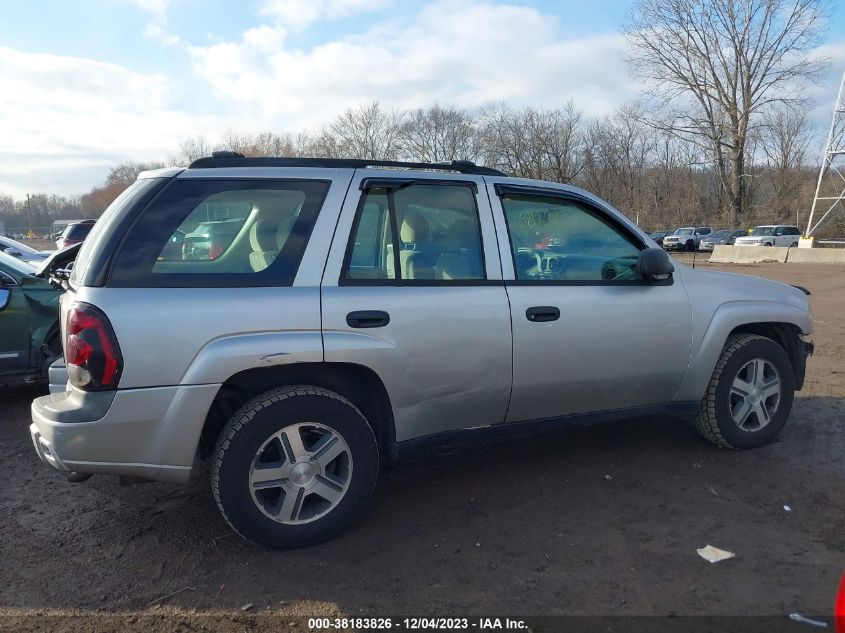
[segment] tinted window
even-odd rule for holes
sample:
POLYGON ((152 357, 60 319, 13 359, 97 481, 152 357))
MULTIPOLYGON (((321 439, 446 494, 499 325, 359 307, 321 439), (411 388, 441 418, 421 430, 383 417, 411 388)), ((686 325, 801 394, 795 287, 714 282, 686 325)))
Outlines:
POLYGON ((363 195, 353 232, 343 276, 345 280, 394 280, 434 282, 444 282, 480 280, 485 278, 478 214, 473 191, 464 185, 414 184, 400 189, 371 189, 363 195))
POLYGON ((82 240, 91 232, 94 225, 93 223, 86 223, 84 224, 74 224, 68 225, 62 235, 65 239, 82 240))
POLYGON ((539 195, 506 194, 502 199, 513 255, 517 280, 573 281, 643 281, 636 269, 640 249, 624 231, 598 210, 575 201, 539 195))
POLYGON ((109 285, 143 286, 239 286, 288 285, 292 282, 329 184, 319 181, 215 180, 175 179, 170 183, 133 224, 117 256, 109 285))
POLYGON ((372 189, 366 194, 357 219, 357 225, 351 245, 351 253, 345 275, 345 279, 395 279, 394 264, 388 265, 388 254, 392 258, 394 239, 388 208, 388 198, 387 191, 383 189, 372 189))
POLYGON ((71 279, 75 283, 81 283, 93 258, 93 251, 96 247, 99 237, 106 234, 114 224, 137 201, 161 182, 159 179, 141 179, 132 184, 119 195, 109 206, 98 220, 92 227, 91 232, 86 238, 75 259, 71 279))
POLYGON ((769 226, 760 226, 762 227, 757 227, 752 230, 751 235, 754 236, 770 236, 774 235, 775 227, 769 226))

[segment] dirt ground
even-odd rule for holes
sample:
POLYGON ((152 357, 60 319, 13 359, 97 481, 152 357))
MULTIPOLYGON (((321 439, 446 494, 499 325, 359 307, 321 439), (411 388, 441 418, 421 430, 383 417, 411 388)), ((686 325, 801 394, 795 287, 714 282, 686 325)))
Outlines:
POLYGON ((385 470, 368 511, 344 536, 317 547, 278 553, 251 545, 232 533, 216 510, 207 480, 185 487, 154 483, 121 487, 115 477, 97 476, 82 484, 67 483, 63 476, 38 462, 27 433, 30 400, 47 390, 38 384, 0 391, 0 532, 0 630, 307 630, 306 615, 469 615, 768 615, 783 618, 791 612, 829 616, 840 575, 845 567, 845 469, 842 464, 845 441, 845 268, 830 266, 768 264, 749 266, 710 266, 804 285, 813 292, 816 351, 790 420, 778 443, 745 452, 720 451, 701 440, 685 420, 649 419, 564 428, 540 435, 456 450, 440 450, 385 470), (695 550, 709 544, 735 552, 737 557, 714 565, 700 559, 695 550))

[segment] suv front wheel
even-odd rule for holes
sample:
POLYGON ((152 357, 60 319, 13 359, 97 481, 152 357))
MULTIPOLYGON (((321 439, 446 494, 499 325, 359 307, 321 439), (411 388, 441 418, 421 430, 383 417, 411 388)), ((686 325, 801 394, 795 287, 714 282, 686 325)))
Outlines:
POLYGON ((247 540, 269 547, 290 548, 309 545, 329 539, 341 531, 365 508, 377 480, 379 464, 378 447, 372 430, 361 412, 345 398, 333 392, 313 386, 293 386, 270 390, 250 400, 229 421, 218 440, 212 472, 212 490, 219 508, 231 527, 247 540))
POLYGON ((774 440, 785 424, 793 403, 795 381, 792 366, 784 349, 770 338, 752 334, 740 334, 729 337, 718 361, 696 419, 696 429, 706 439, 720 447, 739 449, 761 446, 774 440))

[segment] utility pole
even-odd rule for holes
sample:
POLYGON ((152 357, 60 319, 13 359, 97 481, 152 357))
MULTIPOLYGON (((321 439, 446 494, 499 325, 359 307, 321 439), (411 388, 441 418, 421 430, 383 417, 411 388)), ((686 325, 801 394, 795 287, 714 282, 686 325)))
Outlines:
POLYGON ((26 194, 27 213, 28 219, 28 232, 27 237, 31 237, 32 233, 31 218, 31 211, 30 194, 26 194))

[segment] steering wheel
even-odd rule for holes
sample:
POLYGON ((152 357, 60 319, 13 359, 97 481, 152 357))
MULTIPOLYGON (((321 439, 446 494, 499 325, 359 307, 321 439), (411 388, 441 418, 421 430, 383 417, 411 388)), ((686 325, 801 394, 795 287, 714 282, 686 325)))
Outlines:
POLYGON ((538 277, 542 270, 542 256, 538 253, 534 251, 521 250, 516 253, 515 261, 517 278, 538 277))

